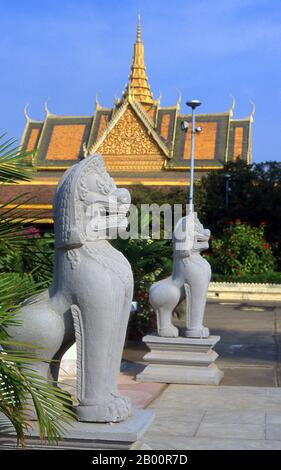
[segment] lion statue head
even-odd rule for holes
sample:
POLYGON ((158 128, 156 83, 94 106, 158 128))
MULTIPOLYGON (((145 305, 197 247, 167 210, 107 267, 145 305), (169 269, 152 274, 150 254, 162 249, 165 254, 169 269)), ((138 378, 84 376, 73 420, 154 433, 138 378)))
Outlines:
POLYGON ((65 172, 58 185, 53 204, 55 234, 56 238, 56 244, 58 248, 64 247, 69 249, 81 246, 86 242, 101 239, 113 238, 117 235, 117 231, 121 231, 126 229, 128 224, 126 215, 129 209, 131 200, 129 191, 124 188, 117 188, 113 180, 108 173, 104 164, 103 157, 99 154, 93 154, 75 164, 65 172))
POLYGON ((174 245, 176 252, 184 254, 189 255, 194 252, 200 252, 208 249, 209 247, 210 229, 205 229, 199 220, 196 212, 190 212, 187 216, 180 219, 177 223, 174 230, 173 235, 173 239, 174 245))

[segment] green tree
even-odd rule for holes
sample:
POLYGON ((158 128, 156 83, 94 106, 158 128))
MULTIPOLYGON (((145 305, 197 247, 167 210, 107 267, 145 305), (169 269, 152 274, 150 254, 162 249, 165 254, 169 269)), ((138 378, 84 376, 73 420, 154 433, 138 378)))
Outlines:
POLYGON ((228 222, 238 219, 251 225, 258 227, 261 223, 265 223, 265 236, 267 241, 271 243, 273 252, 278 262, 278 267, 281 268, 281 213, 279 209, 281 204, 281 163, 272 161, 250 165, 240 160, 236 162, 230 162, 224 165, 224 169, 210 173, 202 179, 201 194, 201 198, 202 204, 200 210, 200 217, 206 226, 210 227, 213 237, 220 237, 228 222), (225 199, 225 173, 230 175, 230 183, 229 204, 226 208, 225 199))

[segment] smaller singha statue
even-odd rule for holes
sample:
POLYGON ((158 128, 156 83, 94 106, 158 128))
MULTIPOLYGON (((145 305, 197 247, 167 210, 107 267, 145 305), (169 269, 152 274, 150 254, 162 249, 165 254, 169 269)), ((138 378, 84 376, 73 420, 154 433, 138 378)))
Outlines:
POLYGON ((185 299, 186 301, 186 328, 182 335, 187 337, 198 338, 205 338, 209 337, 209 329, 203 326, 203 321, 209 283, 211 278, 211 268, 208 262, 201 256, 201 252, 208 249, 209 245, 210 231, 204 228, 197 216, 197 212, 191 212, 187 216, 180 219, 176 225, 173 235, 173 268, 172 275, 165 279, 155 283, 151 286, 149 295, 151 304, 157 315, 157 327, 159 336, 166 337, 178 337, 179 331, 172 323, 172 315, 177 306, 185 299))

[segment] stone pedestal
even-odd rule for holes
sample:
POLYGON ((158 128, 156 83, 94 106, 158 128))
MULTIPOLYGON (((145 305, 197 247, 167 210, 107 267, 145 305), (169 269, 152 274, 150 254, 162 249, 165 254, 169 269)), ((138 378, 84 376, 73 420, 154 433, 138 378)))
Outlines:
POLYGON ((218 385, 224 374, 214 363, 219 355, 212 349, 220 339, 219 335, 200 339, 180 337, 172 338, 161 337, 157 335, 148 335, 142 338, 150 350, 143 358, 148 364, 146 368, 137 376, 137 381, 148 382, 159 382, 170 383, 218 385))
MULTIPOLYGON (((38 435, 37 423, 33 422, 26 438, 26 449, 63 449, 86 450, 126 450, 149 449, 149 447, 142 442, 142 438, 154 418, 154 412, 147 410, 133 410, 132 416, 125 421, 118 423, 86 423, 74 421, 71 427, 68 425, 64 438, 57 444, 42 443, 38 435)), ((7 426, 1 431, 0 442, 0 449, 18 449, 14 429, 7 426)))

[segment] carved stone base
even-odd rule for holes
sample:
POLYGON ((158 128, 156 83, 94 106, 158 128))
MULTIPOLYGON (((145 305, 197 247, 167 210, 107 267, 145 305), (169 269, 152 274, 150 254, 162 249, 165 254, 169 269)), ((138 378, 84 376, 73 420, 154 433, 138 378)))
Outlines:
POLYGON ((144 356, 143 360, 149 363, 145 369, 137 376, 137 381, 144 382, 155 382, 193 384, 209 384, 218 385, 224 374, 214 363, 218 355, 213 349, 216 343, 220 340, 220 336, 210 336, 207 338, 183 338, 185 337, 170 338, 160 337, 156 335, 146 335, 143 340, 151 351, 144 356))
MULTIPOLYGON (((72 426, 67 428, 64 439, 57 444, 52 444, 42 443, 39 438, 37 427, 35 422, 31 423, 32 427, 26 439, 26 448, 33 449, 52 449, 97 450, 109 449, 118 450, 134 450, 149 449, 141 440, 154 418, 154 412, 147 410, 134 410, 132 416, 125 421, 120 423, 111 423, 107 424, 93 423, 74 422, 72 426)), ((14 430, 10 427, 6 427, 1 431, 0 442, 0 449, 14 449, 18 448, 14 430)))

